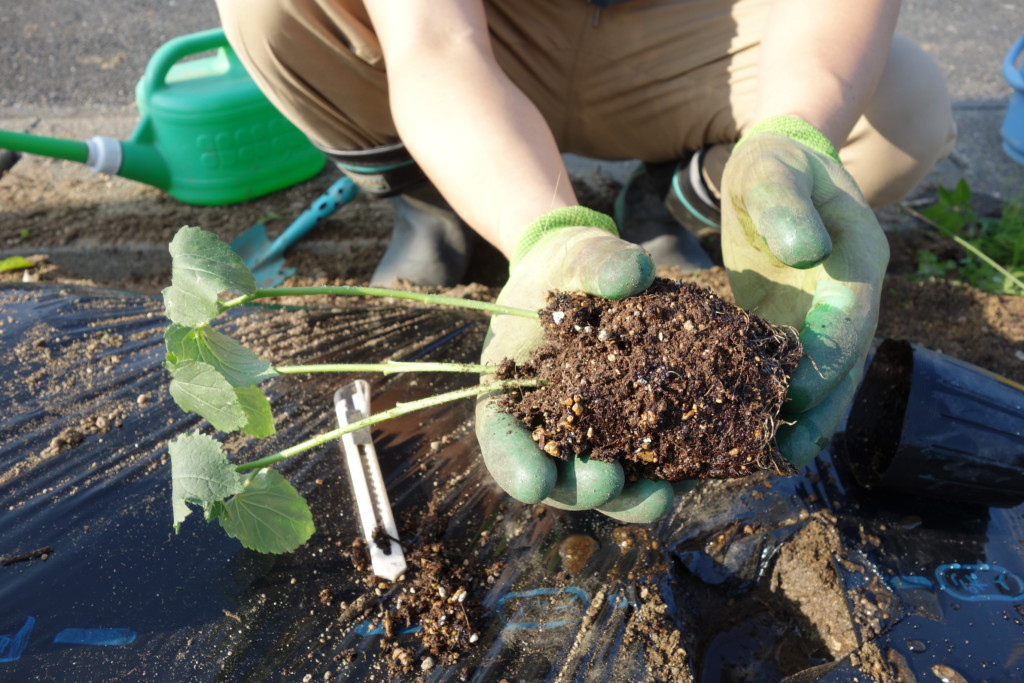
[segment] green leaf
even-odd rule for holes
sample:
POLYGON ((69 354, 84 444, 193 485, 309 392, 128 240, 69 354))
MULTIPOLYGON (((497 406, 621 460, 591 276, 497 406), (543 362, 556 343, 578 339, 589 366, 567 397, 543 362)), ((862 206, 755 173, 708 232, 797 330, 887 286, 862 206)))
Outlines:
POLYGON ((179 230, 168 247, 172 257, 172 285, 164 290, 165 313, 173 322, 189 326, 199 325, 208 322, 218 314, 218 295, 224 290, 233 290, 245 294, 251 294, 256 288, 255 278, 238 255, 215 235, 197 228, 186 226, 179 230))
POLYGON ((241 492, 243 488, 242 477, 228 460, 217 441, 208 435, 194 433, 180 436, 170 442, 168 448, 171 459, 172 485, 172 506, 175 532, 190 513, 189 503, 202 506, 208 513, 223 505, 223 499, 241 492))
POLYGON ((165 316, 174 322, 186 325, 196 325, 208 322, 218 315, 219 311, 215 296, 211 298, 205 294, 194 292, 186 288, 173 285, 162 290, 165 308, 165 316))
POLYGON ((245 433, 258 438, 262 438, 272 435, 276 432, 270 403, 260 388, 256 386, 247 386, 234 388, 239 403, 248 420, 242 429, 245 433))
POLYGON ((264 468, 248 478, 243 485, 243 490, 225 503, 223 512, 218 519, 227 534, 237 539, 247 548, 264 553, 280 553, 289 552, 299 547, 309 539, 315 530, 311 512, 305 500, 278 471, 264 468))
MULTIPOLYGON (((180 357, 175 353, 169 352, 165 366, 170 370, 172 378, 169 390, 177 405, 187 412, 193 412, 205 418, 218 430, 226 432, 241 430, 250 435, 261 438, 275 434, 275 429, 272 412, 268 399, 257 385, 232 386, 219 368, 204 362, 180 357)), ((181 347, 174 344, 179 352, 190 353, 188 345, 181 347)), ((192 348, 199 348, 201 344, 192 348)))
POLYGON ((234 389, 215 368, 205 363, 191 360, 184 360, 174 364, 171 368, 172 379, 169 390, 177 405, 187 412, 194 412, 208 420, 216 429, 226 432, 242 429, 249 420, 234 389))
POLYGON ((972 192, 968 184, 964 178, 959 179, 955 188, 950 194, 951 203, 955 204, 962 207, 969 206, 972 198, 972 192))
POLYGON ((31 268, 35 266, 33 262, 22 256, 13 256, 0 260, 0 272, 6 272, 31 268))
POLYGON ((225 514, 225 503, 223 500, 219 500, 204 506, 204 516, 206 521, 210 522, 221 517, 225 514))
POLYGON ((174 362, 180 362, 187 359, 205 363, 215 368, 234 387, 254 385, 277 374, 270 363, 261 359, 241 343, 207 325, 188 327, 174 323, 166 329, 164 336, 168 352, 174 356, 174 362))
POLYGON ((193 360, 202 360, 195 348, 196 344, 193 338, 197 328, 193 326, 187 326, 176 323, 171 323, 164 332, 165 345, 169 353, 173 353, 180 360, 190 359, 193 360), (188 355, 193 352, 196 355, 188 355))

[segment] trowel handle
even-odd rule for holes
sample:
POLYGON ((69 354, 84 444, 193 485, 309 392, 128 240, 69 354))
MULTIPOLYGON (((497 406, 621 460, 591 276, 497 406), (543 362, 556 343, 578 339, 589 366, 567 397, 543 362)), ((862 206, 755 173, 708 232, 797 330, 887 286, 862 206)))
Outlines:
POLYGON ((327 217, 352 200, 356 196, 358 189, 350 178, 344 176, 331 185, 303 214, 314 214, 318 220, 327 217))
POLYGON ((216 28, 182 36, 167 42, 158 49, 148 63, 140 85, 140 102, 146 102, 154 92, 164 86, 168 74, 173 66, 184 58, 200 53, 212 50, 225 49, 236 62, 222 28, 216 28))
POLYGON ((1006 80, 1013 88, 1020 92, 1024 92, 1024 66, 1018 68, 1017 63, 1018 59, 1024 50, 1024 36, 1021 36, 1007 55, 1003 65, 1003 73, 1006 80))
POLYGON ((281 254, 313 228, 321 220, 329 216, 356 196, 358 189, 349 177, 343 177, 335 183, 308 208, 280 235, 273 241, 267 254, 262 259, 268 260, 281 254))

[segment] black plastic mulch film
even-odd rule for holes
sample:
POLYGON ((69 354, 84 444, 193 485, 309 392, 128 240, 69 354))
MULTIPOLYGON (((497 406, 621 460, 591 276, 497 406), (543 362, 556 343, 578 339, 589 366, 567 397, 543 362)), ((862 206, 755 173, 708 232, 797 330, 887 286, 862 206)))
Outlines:
MULTIPOLYGON (((501 493, 485 473, 473 438, 470 400, 380 425, 372 431, 404 542, 416 543, 415 529, 401 529, 432 499, 444 513, 444 544, 470 561, 499 566, 496 580, 480 589, 479 640, 455 665, 415 671, 415 679, 494 681, 774 680, 845 681, 864 675, 869 650, 917 681, 952 672, 968 680, 1020 680, 1024 663, 1023 507, 991 508, 861 490, 827 451, 796 477, 706 484, 680 500, 671 517, 654 525, 626 529, 596 514, 566 513, 519 504, 501 493), (655 641, 642 637, 645 602, 656 596, 666 607, 662 617, 687 655, 684 667, 666 671, 655 641), (798 590, 784 568, 804 566, 793 552, 819 538, 821 590, 805 575, 798 590), (583 567, 565 571, 566 542, 583 534, 597 540, 597 549, 583 567)), ((0 681, 189 680, 379 680, 381 629, 338 606, 374 597, 342 552, 360 533, 338 444, 331 444, 285 463, 281 470, 310 501, 318 531, 305 547, 287 556, 265 556, 250 552, 193 513, 177 536, 172 532, 167 440, 206 424, 181 412, 167 394, 162 333, 166 324, 159 299, 104 290, 43 285, 7 285, 0 289, 0 631, 0 681)), ((358 301, 341 309, 247 308, 225 322, 273 362, 370 362, 386 357, 473 361, 487 322, 477 314, 398 304, 369 308, 358 301)), ((265 441, 227 438, 232 456, 248 460, 335 426, 331 397, 346 376, 280 377, 268 385, 279 434, 265 441)), ((374 410, 475 381, 471 378, 420 379, 399 375, 372 379, 374 410)), ((394 636, 421 656, 414 626, 394 636)))

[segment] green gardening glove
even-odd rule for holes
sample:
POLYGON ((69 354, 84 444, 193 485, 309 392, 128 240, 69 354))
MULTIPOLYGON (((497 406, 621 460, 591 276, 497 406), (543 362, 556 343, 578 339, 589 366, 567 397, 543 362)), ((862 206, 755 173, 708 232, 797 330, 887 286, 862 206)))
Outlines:
POLYGON ((805 353, 791 381, 783 417, 796 423, 779 428, 777 438, 780 451, 799 468, 816 455, 838 427, 851 403, 877 323, 881 286, 889 256, 887 241, 873 212, 850 175, 843 169, 834 146, 818 130, 794 117, 772 117, 754 126, 734 148, 722 180, 722 254, 737 304, 775 323, 798 329, 805 353))
MULTIPOLYGON (((527 503, 541 502, 562 509, 577 510, 596 509, 613 518, 629 522, 650 522, 666 514, 672 506, 673 486, 664 481, 641 480, 625 486, 622 465, 576 457, 568 461, 554 459, 540 449, 525 426, 515 418, 496 409, 494 396, 481 399, 476 406, 476 430, 485 464, 497 483, 512 497, 527 503)), ((639 247, 618 239, 614 221, 604 215, 579 206, 559 209, 539 218, 528 229, 510 263, 510 278, 498 297, 498 303, 534 310, 544 307, 549 290, 580 291, 612 299, 638 294, 651 285, 655 270, 649 256, 639 247)), ((539 322, 515 316, 494 316, 482 352, 482 363, 496 364, 506 358, 524 362, 541 343, 543 333, 539 322)))

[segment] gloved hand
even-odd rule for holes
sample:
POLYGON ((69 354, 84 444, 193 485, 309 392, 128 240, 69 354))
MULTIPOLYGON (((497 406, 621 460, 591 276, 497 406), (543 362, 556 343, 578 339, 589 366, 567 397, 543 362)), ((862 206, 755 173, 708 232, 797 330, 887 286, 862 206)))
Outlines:
POLYGON ((754 126, 734 148, 722 180, 722 254, 737 304, 773 322, 798 328, 805 353, 790 383, 784 417, 797 423, 780 427, 776 438, 781 452, 799 468, 820 451, 841 423, 858 383, 877 323, 881 285, 889 258, 888 243, 872 211, 851 176, 841 166, 837 152, 825 136, 804 121, 791 117, 772 117, 754 126))
MULTIPOLYGON (((514 498, 527 503, 542 502, 557 508, 573 510, 597 509, 610 517, 629 522, 648 522, 665 515, 672 506, 673 486, 665 481, 640 480, 624 487, 624 475, 620 464, 575 457, 567 461, 557 460, 542 452, 521 421, 496 409, 494 396, 482 398, 476 408, 476 431, 486 466, 499 485, 514 498)), ((618 239, 614 222, 607 216, 582 207, 568 207, 543 215, 528 228, 510 262, 510 278, 497 299, 502 304, 534 310, 544 307, 549 290, 581 291, 614 300, 644 291, 654 279, 654 265, 643 249, 618 239)), ((539 322, 515 316, 494 316, 485 341, 481 362, 495 365, 507 357, 524 362, 541 343, 543 333, 539 322)))

